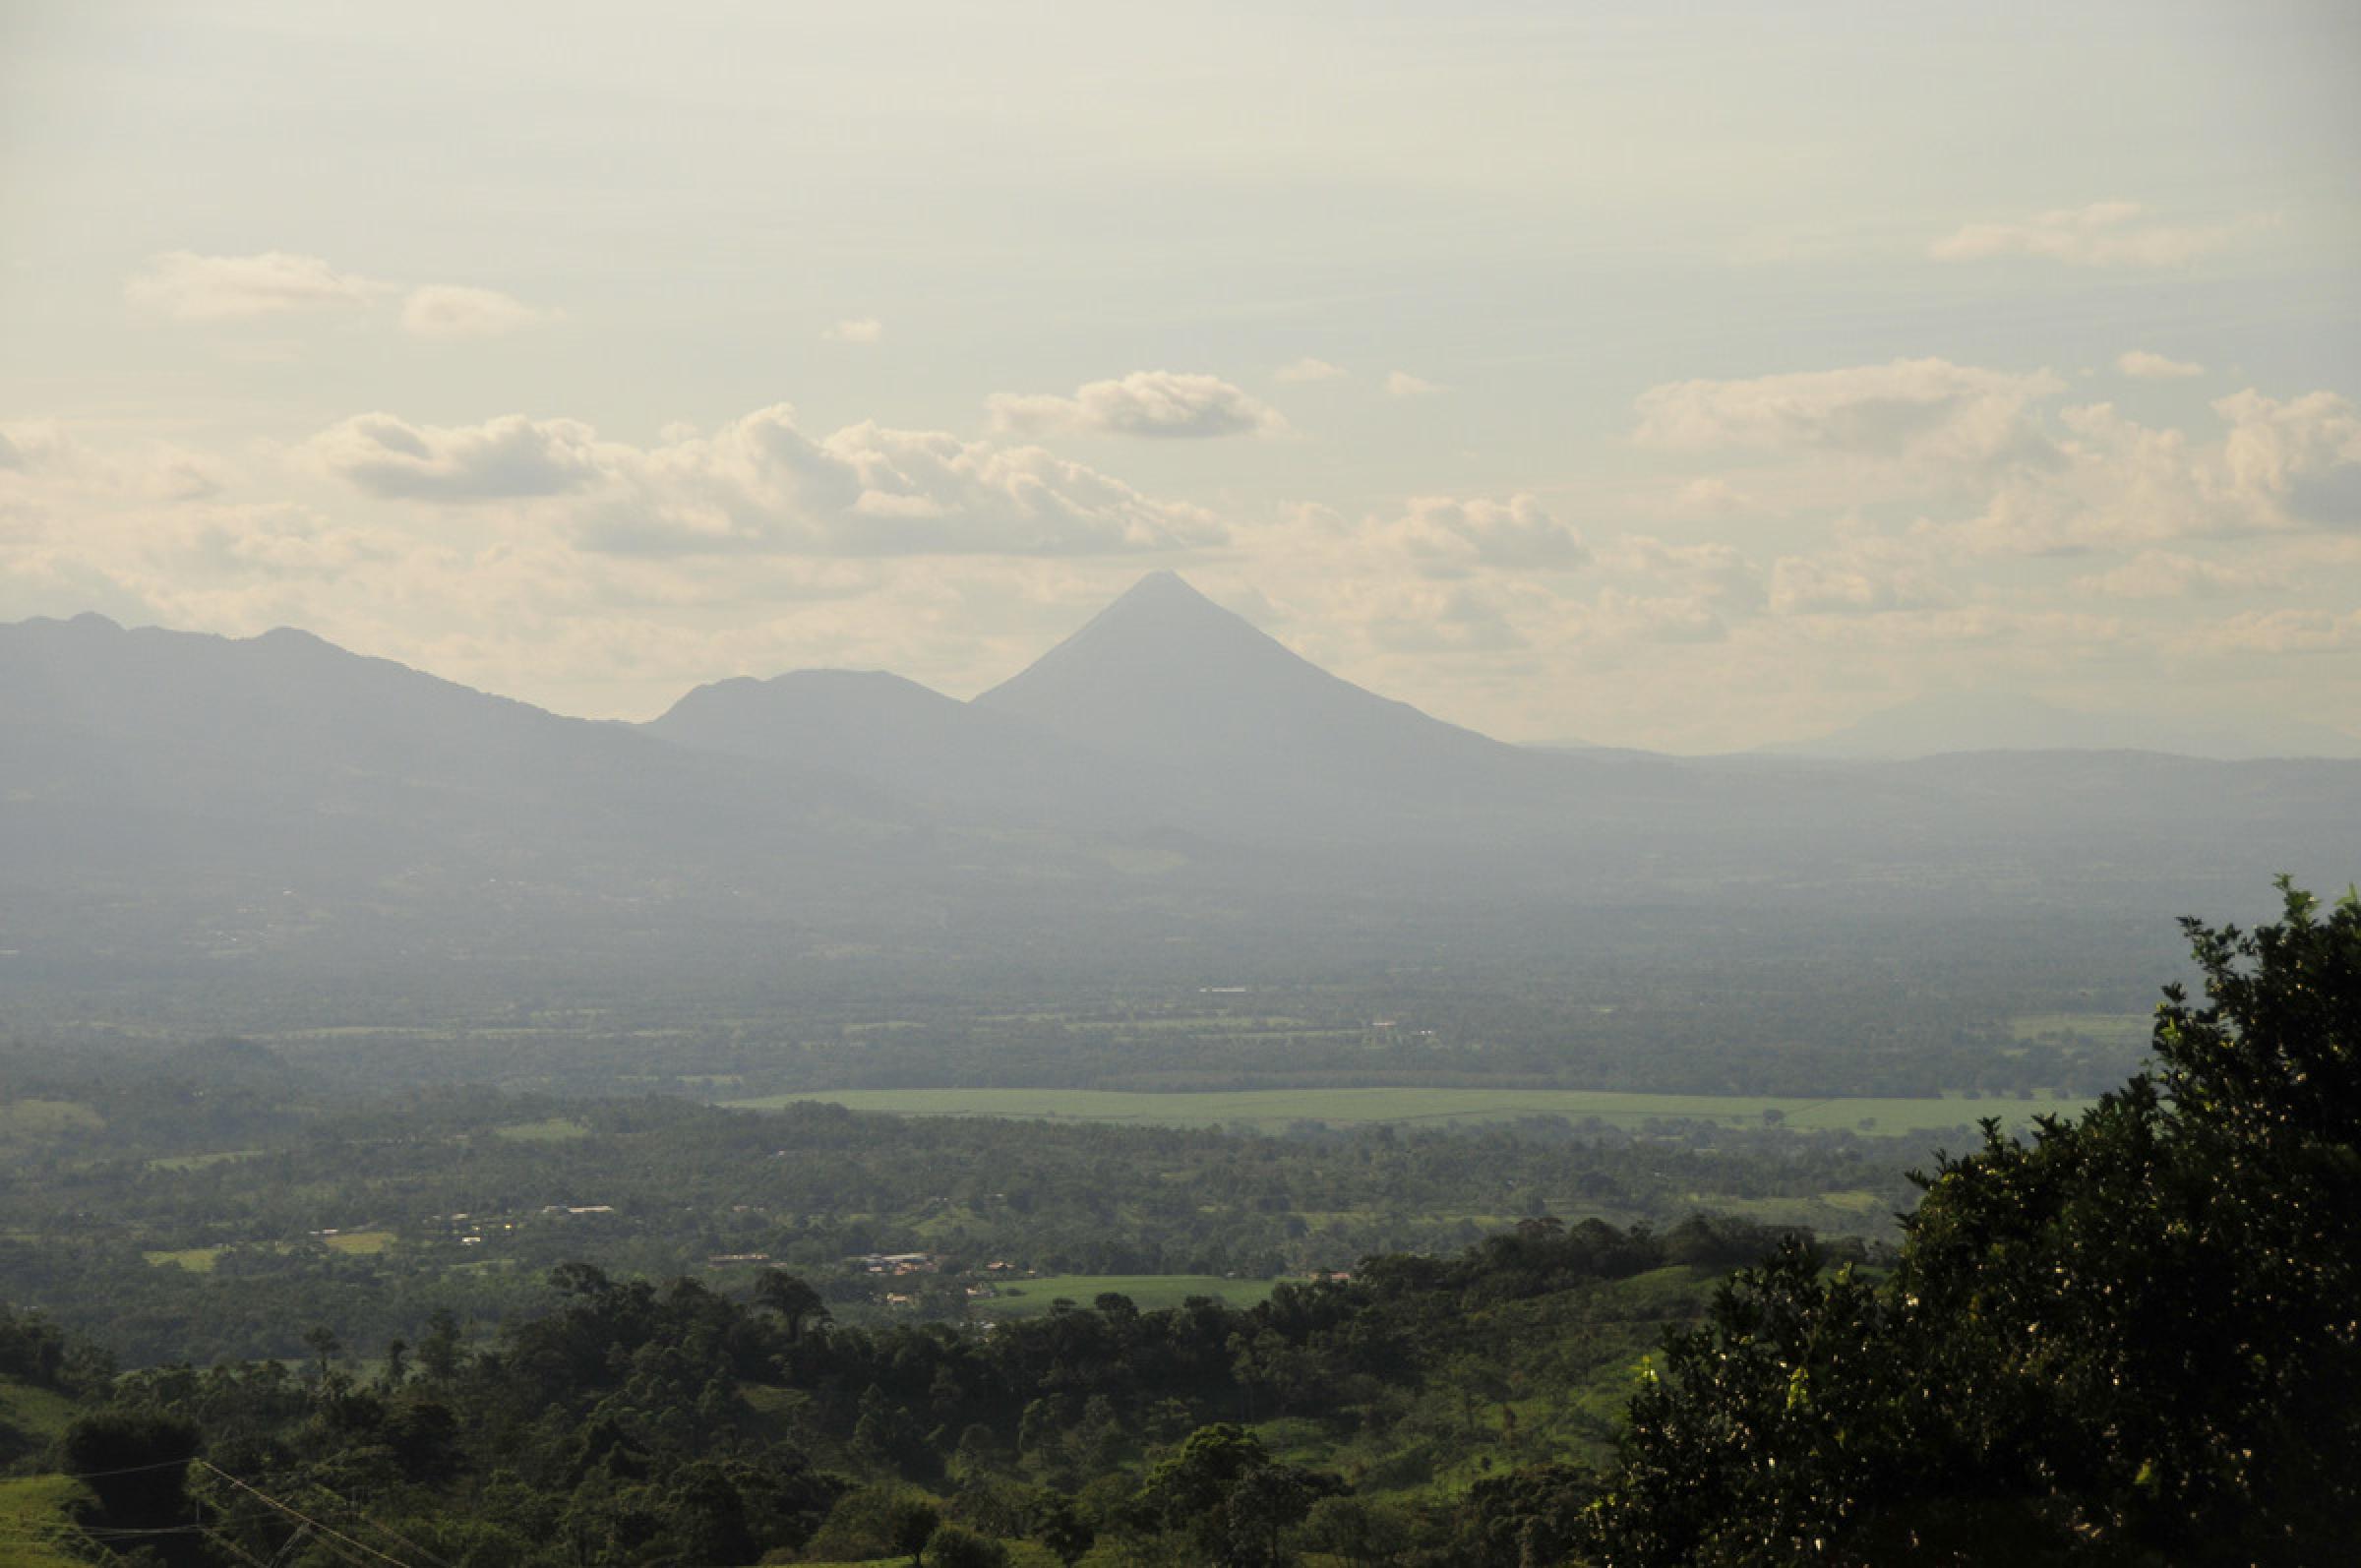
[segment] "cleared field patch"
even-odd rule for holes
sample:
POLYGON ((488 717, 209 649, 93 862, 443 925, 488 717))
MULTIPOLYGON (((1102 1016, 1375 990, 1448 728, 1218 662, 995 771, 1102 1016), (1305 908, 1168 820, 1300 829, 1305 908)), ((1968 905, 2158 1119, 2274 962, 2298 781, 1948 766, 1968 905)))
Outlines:
POLYGON ((2083 1099, 1850 1098, 1825 1100, 1557 1090, 1496 1090, 1412 1087, 1169 1092, 982 1088, 817 1091, 723 1102, 740 1109, 775 1109, 803 1101, 832 1102, 854 1110, 912 1116, 971 1116, 1170 1126, 1246 1126, 1271 1132, 1302 1120, 1336 1125, 1482 1123, 1559 1116, 1577 1123, 1593 1117, 1617 1127, 1636 1128, 1651 1120, 1700 1120, 1732 1127, 1775 1124, 1802 1130, 1854 1130, 1899 1137, 1922 1130, 1945 1135, 1989 1116, 2020 1131, 2038 1114, 2072 1115, 2090 1103, 2083 1099))
POLYGON ((254 1149, 237 1150, 156 1158, 147 1162, 150 1169, 168 1171, 190 1171, 256 1157, 264 1151, 254 1149))
POLYGON ((2154 1021, 2152 1013, 2076 1013, 2064 1012, 2022 1015, 2010 1019, 2010 1031, 2017 1040, 2028 1041, 2060 1036, 2079 1036, 2097 1042, 2135 1046, 2146 1044, 2151 1037, 2154 1021))
POLYGON ((495 1128, 496 1136, 513 1141, 525 1142, 563 1142, 589 1138, 591 1130, 586 1123, 573 1118, 552 1117, 495 1128))
POLYGON ((198 1273, 211 1273, 224 1248, 220 1246, 172 1249, 151 1249, 144 1251, 143 1256, 148 1263, 158 1266, 174 1266, 198 1273))
POLYGON ((74 1417, 75 1410, 73 1402, 57 1392, 0 1377, 0 1422, 24 1432, 43 1438, 53 1438, 63 1433, 74 1417))
POLYGON ((5 1551, 7 1561, 21 1568, 88 1568, 96 1549, 72 1522, 78 1506, 91 1499, 88 1488, 66 1477, 53 1475, 0 1479, 0 1549, 5 1551))
POLYGON ((1068 1276, 1019 1280, 999 1287, 999 1295, 973 1302, 977 1314, 999 1319, 1049 1313, 1055 1300, 1065 1299, 1087 1308, 1100 1294, 1127 1296, 1142 1312, 1179 1306, 1191 1297, 1212 1297, 1234 1307, 1248 1307, 1268 1298, 1277 1281, 1232 1279, 1215 1276, 1068 1276))
POLYGON ((366 1230, 342 1233, 321 1236, 323 1243, 333 1250, 351 1255, 373 1255, 385 1251, 396 1239, 394 1232, 379 1230, 366 1230))
POLYGON ((83 1132, 99 1130, 104 1124, 103 1118, 89 1105, 72 1101, 44 1099, 22 1099, 0 1102, 0 1142, 52 1142, 83 1132))

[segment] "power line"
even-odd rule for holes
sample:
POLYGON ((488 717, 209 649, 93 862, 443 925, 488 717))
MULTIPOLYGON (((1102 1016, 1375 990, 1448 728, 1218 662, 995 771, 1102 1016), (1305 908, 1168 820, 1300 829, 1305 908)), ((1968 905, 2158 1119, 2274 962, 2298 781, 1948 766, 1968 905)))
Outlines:
POLYGON ((307 1525, 330 1540, 347 1544, 394 1568, 413 1568, 401 1560, 328 1526, 293 1506, 274 1498, 205 1460, 199 1459, 192 1462, 194 1466, 252 1495, 269 1506, 307 1525))
POLYGON ((116 1469, 86 1473, 47 1473, 51 1475, 63 1475, 67 1479, 84 1480, 147 1472, 179 1466, 185 1467, 199 1462, 192 1456, 188 1458, 160 1461, 116 1469))
POLYGON ((398 1532, 368 1514, 349 1498, 316 1480, 307 1480, 306 1485, 332 1499, 356 1518, 390 1538, 413 1554, 423 1558, 435 1568, 453 1568, 447 1561, 405 1538, 398 1532))

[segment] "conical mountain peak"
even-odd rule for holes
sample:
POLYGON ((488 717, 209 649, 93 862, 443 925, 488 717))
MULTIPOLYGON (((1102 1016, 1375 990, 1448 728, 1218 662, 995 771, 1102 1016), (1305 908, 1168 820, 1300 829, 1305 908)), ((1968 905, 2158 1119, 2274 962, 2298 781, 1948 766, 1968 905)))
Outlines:
POLYGON ((1243 632, 1263 636, 1249 622, 1217 604, 1173 570, 1161 570, 1147 573, 1095 617, 1075 637, 1089 636, 1096 629, 1120 627, 1133 632, 1146 627, 1166 628, 1178 633, 1195 630, 1199 634, 1214 635, 1243 632))
POLYGON ((1152 573, 1021 673, 974 699, 977 706, 1014 715, 1107 754, 1221 778, 1285 778, 1291 788, 1318 789, 1329 782, 1415 770, 1423 753, 1503 752, 1507 750, 1326 673, 1170 572, 1152 573))
POLYGON ((1111 609, 1126 605, 1144 608, 1196 606, 1219 608, 1177 572, 1169 569, 1161 569, 1146 573, 1111 605, 1111 609))

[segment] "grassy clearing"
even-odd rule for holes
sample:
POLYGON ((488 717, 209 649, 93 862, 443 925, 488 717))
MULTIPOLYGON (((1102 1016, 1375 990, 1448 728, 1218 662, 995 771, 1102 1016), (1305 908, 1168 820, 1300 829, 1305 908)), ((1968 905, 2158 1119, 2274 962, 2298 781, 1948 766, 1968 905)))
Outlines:
POLYGON ((150 1169, 168 1171, 192 1171, 219 1164, 230 1163, 259 1156, 263 1151, 255 1149, 242 1149, 199 1154, 156 1158, 147 1162, 150 1169))
POLYGON ((174 1266, 198 1273, 211 1273, 224 1248, 220 1246, 174 1249, 152 1249, 144 1251, 143 1256, 150 1264, 159 1266, 174 1266))
POLYGON ((73 1548, 88 1542, 72 1523, 76 1506, 91 1497, 87 1488, 61 1475, 0 1479, 0 1556, 18 1568, 88 1568, 92 1557, 73 1548))
POLYGON ((1277 1131, 1298 1120, 1343 1125, 1484 1123, 1542 1116, 1637 1127, 1651 1119, 1694 1119, 1731 1126, 1764 1125, 1774 1112, 1780 1125, 1804 1130, 1853 1129, 1885 1136, 1907 1135, 1920 1128, 1943 1133, 1991 1116, 2020 1130, 2037 1114, 2071 1115, 2089 1103, 2082 1099, 1853 1098, 1822 1100, 1554 1090, 1491 1090, 1449 1088, 1340 1088, 1161 1093, 1126 1091, 1013 1089, 918 1089, 820 1091, 724 1102, 743 1109, 774 1109, 801 1101, 825 1101, 857 1110, 915 1116, 975 1116, 1152 1125, 1204 1126, 1242 1125, 1277 1131))
POLYGON ((496 1136, 513 1141, 543 1143, 575 1141, 589 1137, 591 1130, 585 1122, 570 1118, 552 1117, 530 1122, 513 1124, 495 1129, 496 1136))
POLYGON ((0 1142, 53 1142, 81 1132, 96 1131, 104 1126, 103 1118, 91 1106, 79 1102, 41 1099, 23 1099, 0 1102, 0 1142))
POLYGON ((1692 1203, 1700 1210, 1744 1218, 1768 1225, 1803 1227, 1824 1235, 1882 1233, 1894 1213, 1907 1211, 1914 1203, 1914 1194, 1888 1197, 1866 1191, 1846 1190, 1805 1196, 1768 1197, 1705 1193, 1690 1195, 1692 1203))
POLYGON ((1114 1293, 1128 1297, 1142 1312, 1179 1306, 1191 1297, 1213 1297, 1235 1307, 1250 1307, 1268 1298, 1277 1281, 1230 1279, 1214 1276, 1052 1276, 1015 1281, 999 1287, 1000 1295, 975 1302, 978 1314, 999 1319, 1044 1314, 1061 1297, 1087 1308, 1100 1294, 1114 1293))
POLYGON ((2151 1013, 2050 1013, 2014 1016, 2009 1025, 2013 1037, 2024 1042, 2047 1037, 2079 1035, 2092 1041, 2129 1046, 2144 1045, 2150 1039, 2154 1021, 2151 1013))
POLYGON ((323 1243, 333 1250, 351 1255, 373 1255, 383 1252, 394 1243, 396 1235, 393 1232, 383 1230, 346 1232, 322 1237, 323 1243))
POLYGON ((45 1439, 61 1435, 73 1418, 76 1409, 71 1401, 54 1391, 0 1377, 0 1422, 45 1439))

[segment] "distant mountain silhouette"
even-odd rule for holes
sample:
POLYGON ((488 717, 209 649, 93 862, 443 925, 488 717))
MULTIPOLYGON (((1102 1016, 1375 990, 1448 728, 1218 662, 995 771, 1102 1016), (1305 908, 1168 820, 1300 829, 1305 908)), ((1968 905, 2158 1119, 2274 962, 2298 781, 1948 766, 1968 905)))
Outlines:
POLYGON ((710 885, 747 874, 806 884, 878 874, 915 834, 906 809, 852 780, 812 768, 755 767, 671 747, 629 726, 563 717, 281 629, 248 640, 121 626, 89 615, 0 627, 0 855, 12 892, 43 886, 226 901, 282 896, 483 914, 507 903, 636 898, 687 878, 710 885))
POLYGON ((2125 751, 1985 751, 1908 762, 1758 755, 1688 760, 1603 750, 1557 754, 1497 743, 1328 675, 1168 573, 1149 576, 1014 679, 965 704, 889 674, 816 671, 702 686, 644 727, 570 719, 283 630, 249 639, 123 628, 95 616, 0 626, 0 949, 17 966, 333 955, 352 964, 591 962, 635 973, 757 973, 782 953, 1047 961, 1213 947, 1268 955, 1382 930, 1411 945, 1543 942, 1569 911, 1655 906, 1778 911, 2207 909, 2285 869, 2318 885, 2341 885, 2361 857, 2361 762, 2210 761, 2125 751))
POLYGON ((1017 719, 1105 756, 1126 760, 1194 791, 1199 826, 1218 831, 1326 833, 1385 826, 1438 828, 1457 813, 1505 801, 1547 775, 1549 760, 1438 719, 1330 675, 1167 571, 1150 574, 1025 670, 973 699, 976 708, 1017 719))
POLYGON ((1178 813, 1155 776, 1094 753, 1021 718, 957 700, 884 671, 802 670, 764 680, 736 678, 696 688, 644 729, 669 742, 697 750, 836 770, 964 819, 1014 819, 1085 827, 1135 828, 1178 813))
POLYGON ((2078 711, 2011 694, 1965 692, 1928 695, 1875 711, 1852 724, 1823 736, 1763 749, 1777 754, 1902 759, 1974 751, 2135 750, 2218 759, 2285 757, 2361 757, 2361 737, 2320 726, 2239 717, 2198 719, 2177 715, 2078 711))
POLYGON ((1151 573, 1025 670, 975 698, 977 708, 1015 716, 1106 752, 1180 766, 1309 767, 1323 774, 1429 763, 1433 758, 1497 762, 1513 756, 1514 749, 1346 682, 1312 664, 1168 571, 1151 573))

